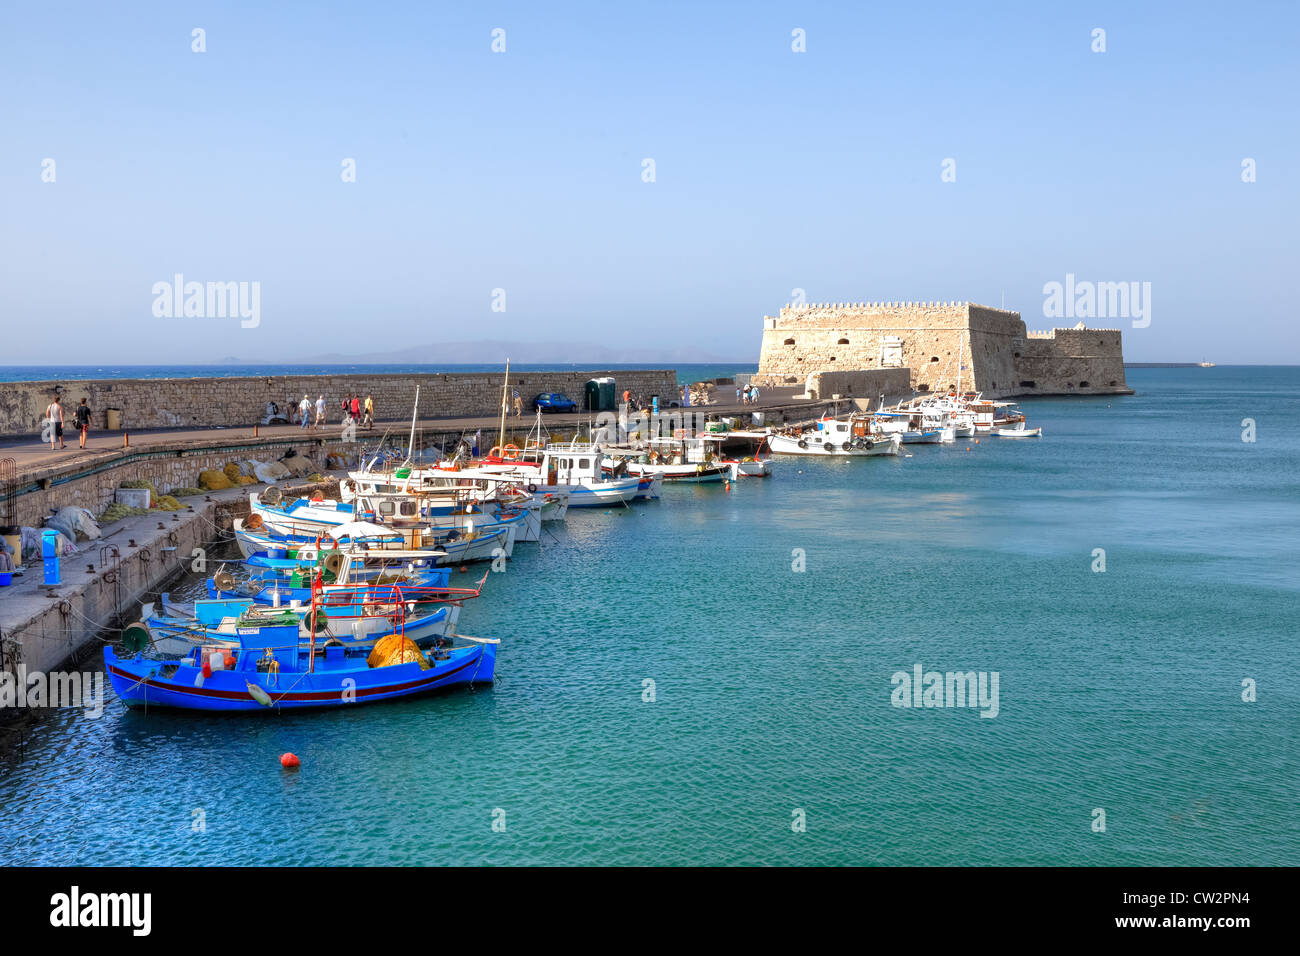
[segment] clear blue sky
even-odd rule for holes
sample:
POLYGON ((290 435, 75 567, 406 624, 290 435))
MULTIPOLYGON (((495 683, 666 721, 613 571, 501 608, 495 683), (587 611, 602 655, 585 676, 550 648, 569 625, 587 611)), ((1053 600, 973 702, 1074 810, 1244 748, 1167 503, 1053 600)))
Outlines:
POLYGON ((660 342, 756 362, 762 322, 802 287, 814 301, 968 299, 1021 310, 1030 328, 1044 328, 1042 285, 1055 279, 1151 282, 1151 327, 1132 330, 1129 320, 1092 322, 1123 328, 1128 359, 1300 363, 1295 297, 1300 225, 1300 3, 534 4, 13 3, 0 20, 0 363, 194 362, 231 355, 280 362, 304 354, 464 339, 660 342), (235 319, 154 318, 152 286, 178 272, 193 280, 261 282, 261 326, 242 330, 235 319), (205 29, 207 53, 191 53, 192 28, 205 29), (807 53, 791 52, 792 29, 806 30, 807 53), (1257 161, 1257 183, 1241 182, 1244 157, 1257 161), (957 182, 940 182, 941 162, 956 159, 957 182), (493 288, 506 289, 506 313, 490 311, 493 288), (341 162, 356 159, 357 183, 341 182, 341 162), (495 27, 506 29, 506 53, 490 51, 495 27), (55 159, 56 182, 41 182, 42 159, 55 159), (1091 52, 1095 27, 1106 29, 1106 53, 1091 52), (655 159, 657 182, 641 181, 644 157, 655 159))

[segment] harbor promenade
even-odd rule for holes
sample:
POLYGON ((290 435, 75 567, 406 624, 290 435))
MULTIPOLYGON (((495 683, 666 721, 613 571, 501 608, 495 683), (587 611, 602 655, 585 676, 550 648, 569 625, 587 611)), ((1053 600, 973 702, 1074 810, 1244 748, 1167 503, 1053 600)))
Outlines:
MULTIPOLYGON (((233 446, 244 448, 251 454, 258 445, 333 444, 342 441, 343 427, 336 418, 319 429, 289 425, 113 430, 91 429, 85 450, 78 447, 77 433, 69 425, 65 432, 66 449, 51 451, 49 443, 41 443, 39 436, 0 439, 0 458, 14 458, 18 477, 25 484, 70 471, 80 471, 117 462, 129 456, 164 451, 181 453, 233 446)), ((845 409, 848 403, 800 398, 801 388, 770 388, 761 391, 758 404, 740 405, 733 400, 681 409, 661 409, 664 413, 690 411, 714 417, 745 417, 760 411, 769 422, 793 421, 812 418, 837 405, 845 409)), ((482 430, 485 445, 493 444, 502 419, 499 415, 422 418, 416 422, 417 437, 435 444, 482 430)), ((405 442, 410 430, 410 418, 377 421, 372 429, 358 428, 355 439, 363 444, 378 441, 386 432, 393 441, 405 442)), ((544 414, 543 425, 552 433, 571 432, 590 423, 597 413, 544 414)), ((517 417, 512 413, 505 418, 507 432, 526 432, 535 425, 535 416, 526 414, 517 417)), ((733 399, 734 390, 724 386, 719 391, 733 399)))

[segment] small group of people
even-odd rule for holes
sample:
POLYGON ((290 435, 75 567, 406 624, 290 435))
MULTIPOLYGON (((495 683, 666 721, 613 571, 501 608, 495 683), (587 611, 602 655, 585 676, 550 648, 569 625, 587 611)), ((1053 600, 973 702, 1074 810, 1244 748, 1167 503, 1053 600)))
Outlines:
MULTIPOLYGON (((357 424, 369 429, 374 427, 374 407, 372 395, 368 394, 363 401, 360 395, 348 393, 340 402, 342 425, 357 424)), ((313 404, 308 393, 304 393, 301 400, 297 405, 300 428, 315 430, 327 424, 327 404, 322 393, 313 404)))
MULTIPOLYGON (((64 430, 65 421, 63 405, 57 392, 45 411, 42 423, 42 441, 48 439, 52 451, 65 449, 64 430)), ((92 414, 87 397, 82 397, 81 402, 74 411, 73 416, 74 425, 79 432, 80 448, 84 450, 87 446, 87 437, 92 414)))
POLYGON ((757 404, 759 400, 759 388, 753 384, 744 386, 738 386, 736 390, 736 395, 737 401, 743 405, 750 405, 757 404))

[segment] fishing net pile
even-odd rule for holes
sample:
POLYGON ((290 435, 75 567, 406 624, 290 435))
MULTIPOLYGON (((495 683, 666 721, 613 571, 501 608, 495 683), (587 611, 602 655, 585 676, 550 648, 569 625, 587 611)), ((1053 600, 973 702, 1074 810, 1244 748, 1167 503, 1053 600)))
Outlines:
POLYGON ((367 663, 370 668, 386 667, 397 664, 416 662, 422 670, 429 668, 429 663, 414 641, 400 634, 391 634, 377 642, 367 659, 367 663))

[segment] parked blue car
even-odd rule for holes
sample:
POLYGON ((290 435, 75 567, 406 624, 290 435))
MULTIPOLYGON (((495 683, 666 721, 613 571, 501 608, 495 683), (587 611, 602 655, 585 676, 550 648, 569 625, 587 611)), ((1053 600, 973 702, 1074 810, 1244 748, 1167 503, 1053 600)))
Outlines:
POLYGON ((533 401, 533 407, 543 412, 572 412, 578 409, 578 404, 561 393, 542 393, 537 395, 533 401))

